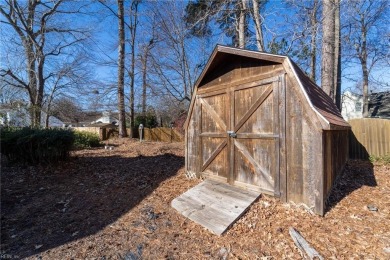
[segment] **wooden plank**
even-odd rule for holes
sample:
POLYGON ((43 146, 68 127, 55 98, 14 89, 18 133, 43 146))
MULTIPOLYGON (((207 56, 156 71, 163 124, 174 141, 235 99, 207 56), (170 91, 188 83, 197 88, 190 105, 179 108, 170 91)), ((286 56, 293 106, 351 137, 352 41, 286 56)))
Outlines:
MULTIPOLYGON (((234 139, 232 138, 228 138, 228 183, 233 184, 234 180, 234 160, 235 156, 234 151, 234 139)), ((229 129, 233 129, 234 128, 235 120, 235 101, 234 103, 235 97, 235 92, 232 90, 230 90, 229 95, 229 101, 227 105, 227 110, 230 111, 229 129)))
MULTIPOLYGON (((202 148, 202 137, 201 137, 198 135, 196 137, 196 147, 197 151, 196 164, 196 173, 198 178, 200 177, 201 169, 202 163, 203 165, 202 158, 203 158, 202 151, 201 146, 202 148)), ((199 135, 200 132, 201 134, 202 126, 202 103, 200 102, 200 98, 197 97, 196 101, 195 110, 195 119, 197 123, 196 127, 197 127, 196 131, 199 135)))
MULTIPOLYGON (((273 154, 270 156, 274 156, 274 157, 272 161, 274 165, 273 164, 274 184, 274 194, 276 197, 280 197, 280 176, 279 172, 280 166, 279 156, 280 154, 279 149, 280 143, 279 145, 280 139, 276 137, 274 144, 273 150, 273 154)), ((281 77, 280 79, 280 76, 278 81, 273 83, 273 117, 273 131, 274 135, 279 135, 279 106, 278 102, 279 96, 279 92, 281 77)))
POLYGON ((208 97, 215 96, 223 94, 226 94, 227 91, 226 88, 224 89, 217 90, 213 91, 209 91, 205 92, 200 91, 201 94, 198 95, 199 97, 204 98, 208 97))
POLYGON ((209 114, 222 129, 226 130, 227 128, 225 123, 221 118, 215 111, 204 99, 200 98, 199 99, 201 103, 204 107, 205 109, 201 112, 205 111, 209 114))
POLYGON ((174 208, 184 216, 201 225, 217 235, 223 234, 245 211, 261 194, 257 192, 245 190, 212 180, 206 179, 206 180, 176 198, 171 202, 171 206, 174 208))
POLYGON ((285 59, 285 57, 281 56, 271 55, 273 54, 267 54, 259 52, 247 50, 245 50, 237 48, 225 46, 218 46, 218 49, 220 52, 224 52, 232 54, 239 56, 249 57, 250 58, 263 59, 277 63, 282 63, 285 59))
POLYGON ((208 132, 202 132, 204 133, 200 133, 199 136, 204 137, 208 137, 221 138, 225 138, 227 137, 227 133, 226 132, 222 133, 208 132))
POLYGON ((237 133, 237 139, 278 139, 279 137, 279 135, 277 134, 266 134, 248 133, 237 133))
POLYGON ((225 140, 223 140, 223 141, 215 150, 202 166, 201 171, 203 172, 210 164, 219 154, 225 147, 227 145, 227 141, 225 140))
POLYGON ((261 192, 259 193, 266 194, 272 196, 274 196, 274 189, 267 189, 263 187, 258 187, 260 186, 252 185, 244 182, 236 181, 238 180, 234 181, 234 186, 244 189, 254 191, 261 192))
POLYGON ((279 183, 280 189, 280 198, 283 202, 287 202, 287 163, 286 156, 287 158, 286 141, 286 79, 285 75, 281 75, 281 85, 279 91, 279 136, 280 140, 279 143, 279 169, 280 179, 279 183))
POLYGON ((210 92, 218 91, 220 90, 224 91, 226 89, 231 88, 235 88, 239 87, 244 88, 248 88, 256 86, 262 84, 266 84, 270 83, 275 80, 277 80, 277 76, 284 72, 284 71, 283 67, 278 67, 280 68, 276 68, 274 71, 267 73, 258 73, 248 77, 233 81, 229 83, 223 83, 213 82, 213 84, 209 86, 202 86, 202 87, 198 89, 197 93, 200 94, 204 94, 210 92))
MULTIPOLYGON (((288 111, 287 119, 287 147, 288 151, 287 152, 288 156, 287 169, 288 174, 287 177, 287 182, 288 200, 296 202, 303 202, 303 184, 302 161, 302 105, 298 98, 294 89, 290 86, 285 90, 288 91, 286 95, 287 101, 287 106, 286 111, 288 111)), ((290 79, 288 82, 290 83, 290 79)))
POLYGON ((324 259, 314 248, 309 245, 307 241, 303 238, 301 234, 293 228, 291 226, 289 229, 289 233, 293 240, 296 246, 310 258, 308 259, 317 259, 322 260, 324 259))
POLYGON ((257 172, 261 174, 264 179, 270 186, 270 187, 274 187, 274 181, 270 175, 270 173, 268 172, 260 165, 258 163, 251 155, 244 145, 243 145, 237 140, 235 140, 234 144, 243 155, 246 160, 250 163, 251 163, 254 168, 255 168, 257 172))
POLYGON ((213 173, 207 170, 201 173, 202 177, 202 178, 207 179, 205 178, 210 179, 220 182, 225 183, 227 183, 228 182, 227 177, 223 177, 223 176, 216 175, 213 173))
POLYGON ((234 127, 234 132, 237 132, 244 124, 249 118, 259 107, 273 91, 271 85, 269 87, 268 85, 266 90, 256 101, 244 115, 241 119, 234 127))
POLYGON ((274 77, 267 78, 257 81, 255 81, 244 84, 237 85, 232 88, 236 91, 257 87, 268 85, 278 81, 278 76, 272 76, 274 77))

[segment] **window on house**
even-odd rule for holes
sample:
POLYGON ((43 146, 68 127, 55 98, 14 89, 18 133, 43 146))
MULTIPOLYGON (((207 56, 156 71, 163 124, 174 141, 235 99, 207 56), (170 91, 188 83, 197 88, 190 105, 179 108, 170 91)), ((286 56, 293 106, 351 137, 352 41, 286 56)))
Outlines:
POLYGON ((362 102, 357 101, 355 104, 355 111, 357 112, 361 112, 362 110, 362 102))

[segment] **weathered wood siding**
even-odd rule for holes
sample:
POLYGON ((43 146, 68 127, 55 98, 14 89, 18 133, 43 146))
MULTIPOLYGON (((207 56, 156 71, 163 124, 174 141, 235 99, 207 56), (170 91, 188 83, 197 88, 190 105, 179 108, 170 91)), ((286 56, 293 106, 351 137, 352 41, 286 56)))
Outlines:
POLYGON ((349 148, 348 143, 348 138, 349 130, 338 131, 334 130, 332 131, 324 131, 323 135, 323 139, 324 147, 323 145, 324 175, 324 183, 323 196, 325 201, 328 197, 330 192, 333 184, 337 177, 342 171, 348 158, 348 152, 349 148))
POLYGON ((321 199, 318 195, 322 192, 318 190, 318 180, 322 175, 322 161, 320 158, 322 153, 321 149, 322 145, 322 130, 316 117, 306 102, 302 92, 297 83, 290 77, 287 78, 286 97, 286 146, 287 152, 286 156, 287 160, 287 200, 305 204, 315 211, 321 199))
POLYGON ((185 150, 186 155, 185 156, 186 171, 188 176, 191 177, 195 177, 195 176, 199 177, 199 172, 197 172, 197 168, 196 167, 197 163, 198 147, 198 139, 196 128, 197 130, 197 109, 198 103, 196 100, 195 108, 189 116, 189 123, 185 133, 185 141, 186 145, 185 150))
POLYGON ((357 159, 368 159, 369 155, 376 156, 384 156, 390 154, 390 120, 386 119, 370 118, 364 118, 360 119, 354 119, 349 121, 352 128, 352 132, 350 135, 350 158, 357 159))

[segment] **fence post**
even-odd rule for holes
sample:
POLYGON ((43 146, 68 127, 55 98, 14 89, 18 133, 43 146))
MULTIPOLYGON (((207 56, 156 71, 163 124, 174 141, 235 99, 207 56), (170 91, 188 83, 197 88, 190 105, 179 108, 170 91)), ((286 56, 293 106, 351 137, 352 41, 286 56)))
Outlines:
POLYGON ((140 143, 141 141, 142 143, 143 128, 144 128, 142 123, 141 125, 140 123, 139 128, 140 143))

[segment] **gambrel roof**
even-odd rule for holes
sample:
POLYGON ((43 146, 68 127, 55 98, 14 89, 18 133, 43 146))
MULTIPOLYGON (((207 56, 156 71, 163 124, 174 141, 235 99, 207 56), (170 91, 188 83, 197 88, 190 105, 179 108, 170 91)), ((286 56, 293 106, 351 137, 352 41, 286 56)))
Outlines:
POLYGON ((261 61, 278 64, 282 64, 285 71, 290 77, 295 79, 303 93, 309 105, 316 113, 321 123, 323 129, 341 129, 350 128, 350 126, 343 118, 339 110, 331 98, 317 85, 287 56, 278 55, 255 51, 236 48, 227 46, 217 45, 210 57, 204 69, 197 80, 194 87, 194 92, 190 108, 190 112, 191 112, 196 94, 196 90, 206 82, 207 82, 208 76, 212 72, 221 65, 234 61, 234 57, 237 56, 260 60, 261 61))

